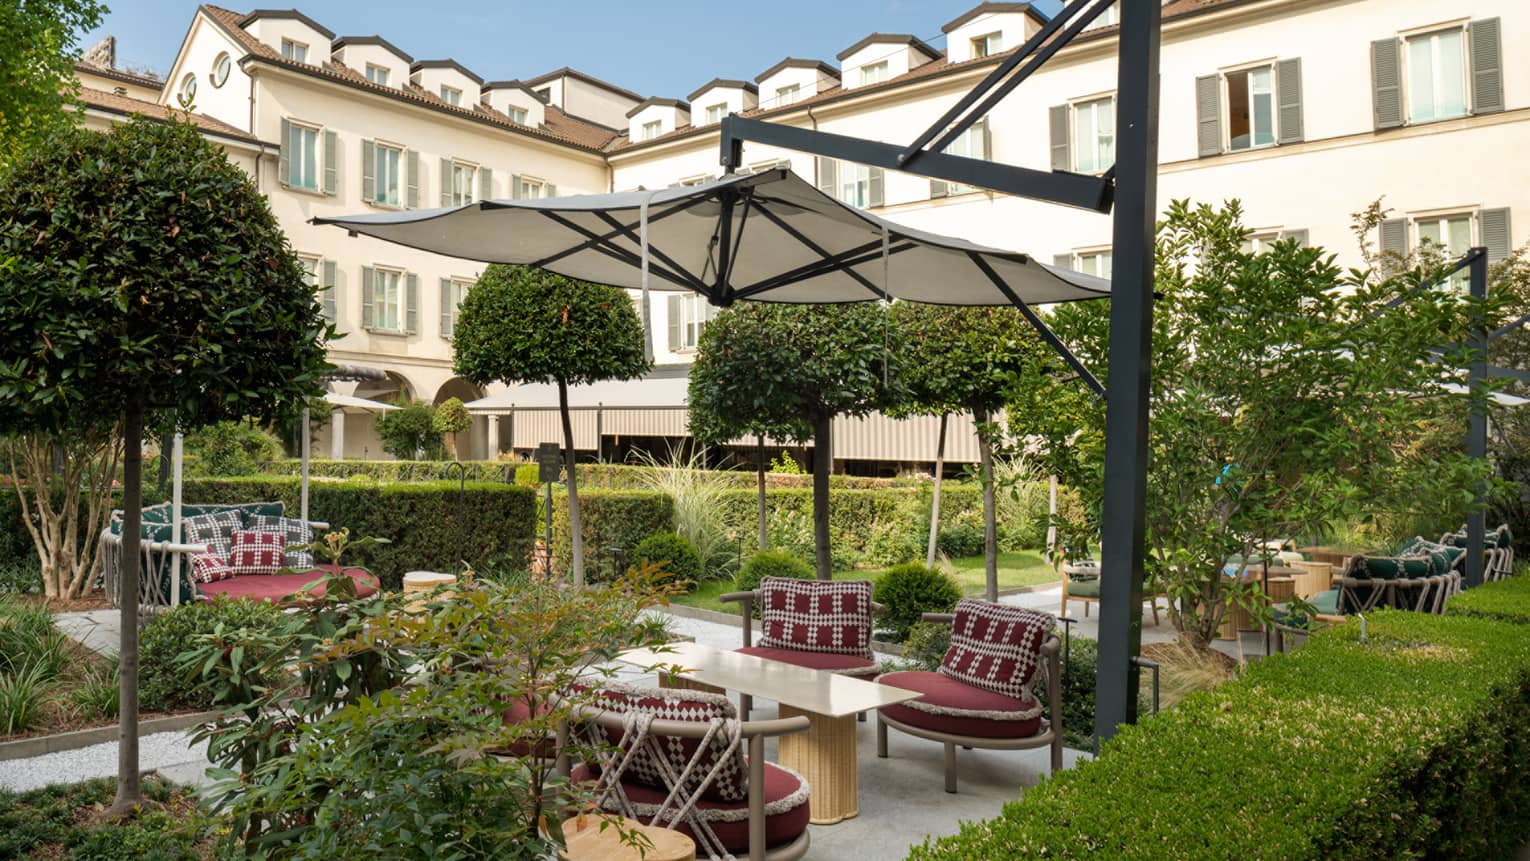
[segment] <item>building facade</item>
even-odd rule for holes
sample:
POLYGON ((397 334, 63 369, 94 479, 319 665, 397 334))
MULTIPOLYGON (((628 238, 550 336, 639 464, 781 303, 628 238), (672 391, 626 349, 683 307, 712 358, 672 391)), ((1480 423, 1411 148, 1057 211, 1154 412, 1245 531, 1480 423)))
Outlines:
MULTIPOLYGON (((390 381, 341 391, 370 398, 471 399, 490 394, 452 376, 450 338, 456 305, 482 268, 309 224, 313 216, 451 205, 487 198, 524 198, 663 187, 704 181, 718 174, 718 122, 730 113, 890 142, 908 142, 1046 22, 1027 3, 984 3, 942 26, 943 50, 910 35, 872 33, 849 44, 834 60, 789 57, 765 70, 697 69, 697 91, 645 97, 566 67, 529 80, 491 81, 449 59, 419 60, 380 36, 338 36, 300 12, 198 8, 163 86, 153 98, 161 110, 188 104, 255 180, 312 272, 326 310, 344 336, 331 345, 335 360, 385 369, 390 381)), ((1349 216, 1382 196, 1393 214, 1367 242, 1398 252, 1432 241, 1456 252, 1481 243, 1496 259, 1530 240, 1530 163, 1515 155, 1530 152, 1530 55, 1507 48, 1530 38, 1530 5, 1518 0, 1166 0, 1162 44, 1159 200, 1242 201, 1252 247, 1284 236, 1326 247, 1348 265, 1362 262, 1349 216)), ((858 165, 748 144, 743 162, 752 170, 784 165, 840 200, 916 227, 1030 254, 1104 277, 1111 269, 1109 217, 858 165)), ((1041 169, 1101 174, 1114 163, 1115 9, 1111 9, 951 146, 953 153, 1041 169)), ((900 423, 879 417, 843 425, 835 458, 908 463, 933 460, 935 422, 900 423)), ((712 310, 698 296, 660 294, 652 305, 655 358, 660 365, 687 364, 712 310)), ((469 447, 475 456, 534 447, 553 425, 529 414, 479 419, 469 447)), ((347 457, 382 456, 369 419, 337 413, 317 448, 347 457)), ((953 460, 975 459, 975 441, 965 432, 953 443, 953 460)), ((602 432, 585 432, 592 449, 619 451, 602 432)), ((86 88, 121 86, 123 82, 81 74, 86 88)))

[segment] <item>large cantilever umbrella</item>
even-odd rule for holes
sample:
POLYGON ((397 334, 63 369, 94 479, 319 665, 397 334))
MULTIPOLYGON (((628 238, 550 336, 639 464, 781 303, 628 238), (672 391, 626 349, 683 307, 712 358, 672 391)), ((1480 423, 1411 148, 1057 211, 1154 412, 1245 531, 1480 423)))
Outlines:
POLYGON ((698 186, 532 200, 488 201, 435 210, 364 214, 312 220, 410 247, 475 261, 529 265, 583 280, 644 291, 643 316, 648 327, 647 290, 693 291, 724 307, 741 300, 789 303, 845 303, 895 298, 936 304, 1016 307, 1097 392, 1099 384, 1032 312, 1031 305, 1108 297, 1109 281, 1040 263, 1027 255, 917 230, 876 217, 839 202, 784 168, 753 174, 733 174, 698 186))

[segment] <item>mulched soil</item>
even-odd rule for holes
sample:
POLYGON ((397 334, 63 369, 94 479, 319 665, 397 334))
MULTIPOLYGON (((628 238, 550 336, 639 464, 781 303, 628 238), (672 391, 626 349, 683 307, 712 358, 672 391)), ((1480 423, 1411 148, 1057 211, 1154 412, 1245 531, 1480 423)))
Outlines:
POLYGON ((39 594, 18 595, 19 600, 30 605, 46 607, 50 612, 78 612, 111 609, 112 605, 106 598, 104 591, 97 589, 77 598, 71 599, 49 598, 39 594))

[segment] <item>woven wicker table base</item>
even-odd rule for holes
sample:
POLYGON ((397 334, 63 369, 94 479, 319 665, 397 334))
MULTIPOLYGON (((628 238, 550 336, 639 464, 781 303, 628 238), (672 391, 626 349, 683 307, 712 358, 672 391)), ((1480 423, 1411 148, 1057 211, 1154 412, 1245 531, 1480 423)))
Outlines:
POLYGON ((854 714, 837 717, 826 716, 779 704, 779 717, 806 716, 810 723, 809 731, 780 737, 779 760, 782 765, 801 774, 810 787, 810 823, 817 825, 834 824, 858 815, 857 720, 854 714))

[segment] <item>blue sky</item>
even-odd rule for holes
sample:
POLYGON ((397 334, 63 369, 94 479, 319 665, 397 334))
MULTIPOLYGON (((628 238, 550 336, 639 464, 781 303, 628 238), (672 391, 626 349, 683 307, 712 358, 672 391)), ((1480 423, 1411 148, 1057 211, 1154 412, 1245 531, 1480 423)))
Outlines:
MULTIPOLYGON (((221 3, 235 9, 296 7, 341 36, 379 34, 419 60, 452 57, 489 80, 529 77, 567 65, 643 94, 682 98, 713 77, 750 79, 787 55, 835 61, 834 55, 871 32, 911 33, 943 49, 941 25, 976 5, 978 0, 778 0, 769 4, 684 0, 565 0, 554 2, 463 0, 254 0, 247 6, 221 3)), ((102 28, 80 39, 86 48, 108 33, 118 37, 118 66, 144 67, 165 74, 198 5, 188 0, 106 0, 112 9, 102 28)), ((1036 7, 1050 14, 1059 8, 1059 0, 1040 0, 1036 7)))

